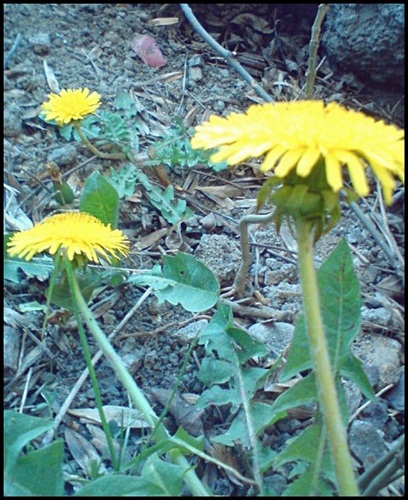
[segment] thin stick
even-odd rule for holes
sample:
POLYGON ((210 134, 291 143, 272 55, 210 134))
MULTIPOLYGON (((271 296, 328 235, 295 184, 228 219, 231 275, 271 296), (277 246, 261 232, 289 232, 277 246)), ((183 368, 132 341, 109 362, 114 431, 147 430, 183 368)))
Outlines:
POLYGON ((314 23, 312 27, 312 31, 311 40, 309 46, 309 52, 308 69, 306 74, 307 78, 306 92, 306 96, 308 99, 312 98, 314 84, 316 76, 316 69, 317 53, 318 49, 321 26, 325 16, 329 8, 329 4, 319 4, 318 11, 314 23))
POLYGON ((272 98, 233 57, 233 53, 225 49, 213 39, 209 33, 204 29, 195 16, 188 4, 179 4, 180 7, 187 19, 195 30, 208 44, 213 50, 226 60, 229 65, 234 68, 237 72, 257 93, 261 97, 267 102, 275 102, 272 98))

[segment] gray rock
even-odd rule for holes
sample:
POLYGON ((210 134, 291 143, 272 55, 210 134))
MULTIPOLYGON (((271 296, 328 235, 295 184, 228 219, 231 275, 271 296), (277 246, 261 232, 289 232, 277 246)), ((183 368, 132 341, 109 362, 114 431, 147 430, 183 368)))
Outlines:
POLYGON ((178 339, 181 343, 186 344, 190 344, 197 334, 199 332, 204 329, 208 325, 208 321, 204 319, 191 323, 173 333, 171 337, 178 339))
POLYGON ((404 411, 405 405, 405 375, 403 370, 398 382, 394 388, 387 394, 386 398, 390 404, 393 408, 399 411, 404 411))
POLYGON ((72 165, 76 162, 77 158, 77 151, 75 147, 71 145, 60 147, 52 151, 48 156, 48 161, 53 161, 59 166, 68 166, 72 165))
POLYGON ((404 4, 330 4, 330 8, 326 16, 323 27, 322 47, 332 67, 343 72, 351 72, 365 84, 382 84, 398 89, 404 89, 404 4))
POLYGON ((280 322, 277 322, 272 324, 265 324, 257 323, 253 325, 248 329, 248 333, 255 339, 265 344, 273 356, 278 357, 289 345, 293 337, 294 327, 292 324, 280 322))
POLYGON ((378 371, 379 377, 377 387, 381 389, 390 384, 395 383, 399 376, 401 363, 400 359, 402 348, 401 344, 395 340, 384 336, 365 333, 357 338, 355 342, 352 346, 352 352, 363 361, 364 367, 375 367, 378 371))
POLYGON ((16 137, 20 135, 22 131, 22 120, 20 108, 14 104, 9 105, 4 110, 3 119, 4 117, 3 128, 3 132, 5 137, 16 137))
POLYGON ((220 283, 221 287, 229 285, 232 285, 241 260, 241 254, 238 241, 225 235, 208 235, 203 235, 195 252, 195 257, 202 261, 208 267, 214 272, 220 283))
POLYGON ((363 464, 365 468, 369 468, 372 465, 387 452, 387 448, 383 440, 375 426, 371 423, 365 421, 357 420, 352 423, 349 434, 350 448, 352 452, 363 464))

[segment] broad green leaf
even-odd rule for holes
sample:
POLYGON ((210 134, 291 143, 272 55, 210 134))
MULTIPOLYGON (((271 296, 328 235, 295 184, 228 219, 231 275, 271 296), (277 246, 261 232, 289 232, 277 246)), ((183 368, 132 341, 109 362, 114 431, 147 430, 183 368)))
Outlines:
MULTIPOLYGON (((344 238, 319 269, 317 275, 320 294, 320 300, 323 322, 333 369, 337 374, 339 370, 342 358, 348 355, 351 344, 358 332, 360 324, 360 313, 361 303, 359 283, 354 273, 349 248, 344 238)), ((298 372, 312 367, 312 362, 310 356, 306 325, 303 314, 297 322, 293 339, 287 362, 281 374, 281 381, 285 381, 298 372)))
POLYGON ((31 452, 25 455, 20 457, 13 467, 7 473, 5 479, 6 488, 11 491, 16 487, 21 488, 26 491, 29 496, 62 496, 63 492, 63 476, 62 472, 63 456, 63 440, 58 440, 45 447, 31 452))
POLYGON ((223 359, 231 359, 231 355, 234 354, 230 337, 226 333, 227 328, 234 328, 232 312, 230 306, 223 304, 218 304, 217 309, 210 322, 201 333, 199 341, 199 344, 205 345, 206 351, 207 353, 212 352, 217 352, 219 357, 223 359))
POLYGON ((346 377, 354 382, 359 388, 367 399, 374 401, 376 398, 375 394, 366 374, 363 369, 361 360, 357 358, 350 352, 347 355, 342 357, 340 367, 340 374, 346 377))
POLYGON ((218 300, 220 291, 219 283, 212 272, 201 262, 190 255, 181 252, 174 256, 165 256, 164 260, 163 271, 157 271, 156 267, 150 274, 149 272, 139 275, 134 275, 129 278, 127 282, 142 285, 152 286, 154 292, 160 302, 167 301, 174 305, 181 304, 187 311, 194 312, 204 311, 214 306, 218 300))
MULTIPOLYGON (((78 284, 85 301, 88 303, 95 288, 103 282, 104 275, 89 268, 84 271, 80 270, 76 272, 78 284)), ((70 311, 74 311, 71 290, 70 292, 68 281, 64 279, 65 280, 57 282, 54 286, 51 300, 53 304, 70 311)))
POLYGON ((4 457, 5 491, 6 495, 53 496, 61 496, 63 492, 62 464, 63 454, 63 443, 59 440, 44 448, 24 454, 23 449, 34 439, 53 427, 53 422, 7 410, 4 413, 4 457))
POLYGON ((91 496, 95 497, 118 496, 143 496, 148 497, 163 496, 163 491, 160 485, 158 485, 152 480, 147 478, 123 475, 111 475, 99 478, 89 483, 77 492, 75 496, 91 496))
POLYGON ((304 404, 309 403, 317 399, 317 395, 314 372, 312 372, 293 386, 280 395, 275 401, 272 406, 273 412, 280 412, 304 404))
POLYGON ((162 460, 157 454, 152 454, 147 460, 142 472, 142 477, 151 481, 162 489, 161 495, 177 497, 180 496, 183 482, 183 478, 188 469, 162 460))
POLYGON ((85 183, 80 201, 80 211, 90 214, 102 221, 106 225, 110 224, 113 229, 117 229, 119 206, 119 197, 116 190, 99 172, 95 171, 90 175, 85 183))

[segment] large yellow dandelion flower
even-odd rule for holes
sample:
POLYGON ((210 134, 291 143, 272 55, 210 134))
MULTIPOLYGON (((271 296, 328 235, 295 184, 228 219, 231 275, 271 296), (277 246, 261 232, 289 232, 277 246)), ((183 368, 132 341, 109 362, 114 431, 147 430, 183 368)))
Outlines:
POLYGON ((404 131, 393 125, 388 125, 362 113, 347 109, 334 102, 325 105, 322 101, 306 101, 272 103, 251 106, 245 114, 233 113, 225 118, 213 116, 206 122, 196 127, 196 133, 191 142, 193 148, 209 149, 218 147, 219 151, 212 155, 211 160, 215 162, 227 161, 228 165, 235 165, 249 158, 266 155, 260 169, 265 172, 273 169, 278 177, 284 178, 294 170, 301 177, 307 177, 320 160, 324 160, 327 183, 334 192, 338 192, 343 186, 343 166, 347 167, 353 187, 359 196, 366 196, 370 192, 366 176, 366 169, 369 165, 382 186, 386 203, 390 205, 395 187, 395 177, 404 182, 404 131))
POLYGON ((100 96, 97 92, 93 92, 90 94, 89 88, 72 89, 61 90, 60 94, 48 94, 49 101, 42 104, 41 109, 46 121, 52 120, 56 120, 59 125, 67 124, 74 120, 82 120, 86 115, 95 113, 100 105, 100 96))
POLYGON ((69 260, 73 260, 78 255, 85 255, 89 261, 100 263, 100 257, 110 262, 122 255, 127 255, 129 251, 129 242, 120 230, 113 230, 109 225, 105 225, 98 219, 86 213, 71 212, 51 216, 27 230, 14 234, 10 239, 8 245, 8 252, 12 257, 16 256, 30 260, 34 255, 47 251, 53 255, 60 249, 64 249, 69 260))

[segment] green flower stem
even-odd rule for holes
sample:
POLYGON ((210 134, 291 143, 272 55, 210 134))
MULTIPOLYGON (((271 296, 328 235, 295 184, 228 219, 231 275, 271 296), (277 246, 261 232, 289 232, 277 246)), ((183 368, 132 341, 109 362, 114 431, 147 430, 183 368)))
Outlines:
POLYGON ((313 260, 313 227, 311 222, 301 218, 297 218, 296 223, 298 246, 298 254, 303 300, 312 361, 314 366, 319 398, 331 448, 340 496, 357 496, 359 493, 352 466, 351 458, 348 446, 346 429, 342 421, 328 349, 325 337, 320 307, 317 278, 313 260))
MULTIPOLYGON (((156 414, 143 393, 127 370, 118 354, 114 350, 109 341, 99 326, 88 307, 83 297, 74 273, 72 271, 73 299, 76 302, 84 320, 95 339, 99 347, 111 364, 118 378, 125 388, 135 405, 152 429, 157 425, 157 431, 156 433, 158 441, 163 441, 171 439, 171 437, 164 425, 159 422, 159 418, 156 414)), ((185 457, 179 450, 171 450, 169 454, 173 462, 188 470, 185 474, 184 478, 194 496, 209 496, 209 493, 198 477, 185 457)))
POLYGON ((126 155, 122 153, 104 153, 98 150, 87 138, 82 131, 81 127, 81 123, 78 121, 72 121, 75 129, 82 141, 90 151, 98 157, 104 159, 110 159, 115 160, 126 159, 126 155))

